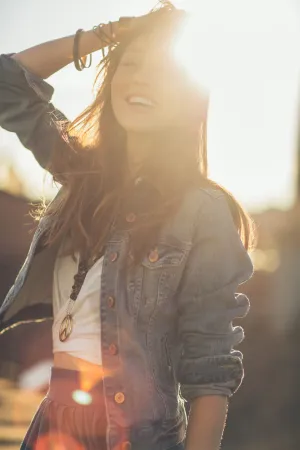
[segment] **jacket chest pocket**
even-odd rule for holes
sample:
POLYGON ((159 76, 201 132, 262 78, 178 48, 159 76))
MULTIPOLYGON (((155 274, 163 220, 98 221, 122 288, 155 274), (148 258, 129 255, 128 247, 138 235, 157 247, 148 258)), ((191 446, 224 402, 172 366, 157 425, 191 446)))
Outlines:
POLYGON ((180 281, 187 257, 188 251, 184 249, 165 244, 158 244, 142 261, 142 274, 141 297, 140 312, 139 316, 141 320, 148 320, 162 304, 164 307, 164 313, 171 313, 174 309, 174 305, 168 301, 175 293, 180 281))

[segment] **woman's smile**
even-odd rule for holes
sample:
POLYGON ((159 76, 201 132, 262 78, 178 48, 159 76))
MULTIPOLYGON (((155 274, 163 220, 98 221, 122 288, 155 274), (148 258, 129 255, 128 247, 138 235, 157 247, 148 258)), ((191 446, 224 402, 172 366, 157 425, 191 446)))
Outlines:
POLYGON ((130 95, 126 97, 126 99, 127 103, 131 106, 141 106, 149 108, 153 108, 155 105, 154 101, 148 97, 143 96, 139 95, 130 95))
POLYGON ((155 104, 153 100, 148 97, 140 95, 130 95, 126 97, 125 102, 129 110, 129 114, 146 114, 153 113, 155 110, 155 104))

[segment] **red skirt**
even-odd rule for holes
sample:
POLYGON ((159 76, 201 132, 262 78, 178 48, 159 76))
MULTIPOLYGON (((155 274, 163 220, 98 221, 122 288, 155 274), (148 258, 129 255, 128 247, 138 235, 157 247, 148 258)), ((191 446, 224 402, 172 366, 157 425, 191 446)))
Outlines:
POLYGON ((87 392, 82 390, 80 372, 69 370, 56 368, 52 368, 49 389, 48 393, 40 405, 32 421, 20 448, 22 450, 94 450, 106 450, 106 416, 103 392, 103 384, 101 380, 87 392))

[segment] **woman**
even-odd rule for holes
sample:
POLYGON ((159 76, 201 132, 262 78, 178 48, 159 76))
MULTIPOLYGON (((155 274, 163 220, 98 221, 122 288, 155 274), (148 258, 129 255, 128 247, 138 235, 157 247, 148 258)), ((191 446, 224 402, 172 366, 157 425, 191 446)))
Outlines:
POLYGON ((0 124, 4 129, 15 132, 25 147, 31 150, 42 167, 47 168, 62 186, 56 198, 41 215, 27 258, 0 311, 1 329, 5 331, 22 322, 52 319, 54 362, 48 392, 33 420, 21 449, 46 449, 55 448, 125 450, 164 450, 168 449, 215 450, 219 448, 226 416, 228 399, 238 388, 243 377, 242 354, 232 348, 243 339, 242 327, 232 327, 232 320, 247 313, 249 304, 246 295, 235 295, 236 287, 252 275, 252 265, 247 251, 251 243, 251 220, 230 194, 207 177, 205 136, 208 100, 204 92, 196 88, 172 56, 172 43, 185 15, 168 3, 148 15, 99 26, 90 31, 43 44, 13 55, 2 55, 0 71, 0 124), (43 80, 73 60, 78 71, 89 65, 85 56, 104 47, 109 49, 101 64, 100 86, 93 104, 72 124, 50 103, 52 88, 43 80), (187 433, 184 400, 190 405, 187 433))

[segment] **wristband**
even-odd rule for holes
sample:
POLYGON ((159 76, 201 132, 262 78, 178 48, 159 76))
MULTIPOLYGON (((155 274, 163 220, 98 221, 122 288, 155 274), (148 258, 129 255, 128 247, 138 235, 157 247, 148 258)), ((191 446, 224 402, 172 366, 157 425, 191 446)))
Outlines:
POLYGON ((73 52, 73 58, 75 67, 78 71, 82 71, 84 68, 88 68, 91 66, 92 62, 92 56, 90 53, 90 60, 88 65, 86 65, 81 57, 79 57, 79 44, 80 36, 83 31, 83 29, 78 29, 74 37, 73 52))

